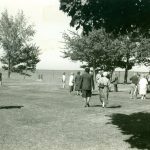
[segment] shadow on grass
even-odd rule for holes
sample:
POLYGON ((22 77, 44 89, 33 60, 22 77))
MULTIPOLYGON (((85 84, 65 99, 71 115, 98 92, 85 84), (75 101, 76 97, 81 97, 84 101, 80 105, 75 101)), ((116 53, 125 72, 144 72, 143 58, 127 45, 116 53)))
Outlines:
POLYGON ((0 109, 20 109, 25 106, 0 106, 0 109))
POLYGON ((102 105, 90 105, 90 107, 102 107, 102 105))
POLYGON ((126 140, 124 141, 128 142, 131 146, 131 148, 146 149, 150 150, 150 113, 147 113, 141 112, 139 113, 134 113, 130 115, 120 114, 113 114, 111 117, 111 123, 117 126, 121 130, 123 134, 128 135, 132 135, 126 140))
POLYGON ((123 106, 119 105, 113 105, 111 106, 106 107, 108 108, 121 108, 123 106))
POLYGON ((96 96, 100 94, 97 93, 92 93, 92 96, 96 96))

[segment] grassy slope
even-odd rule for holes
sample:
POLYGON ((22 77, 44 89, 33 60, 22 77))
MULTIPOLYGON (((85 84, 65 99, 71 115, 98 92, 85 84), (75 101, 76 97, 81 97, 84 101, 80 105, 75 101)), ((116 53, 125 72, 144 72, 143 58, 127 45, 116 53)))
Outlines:
MULTIPOLYGON (((99 105, 98 95, 93 96, 90 103, 92 107, 88 108, 84 108, 84 102, 81 97, 73 95, 69 95, 68 89, 61 89, 59 85, 55 85, 32 81, 22 81, 10 80, 5 82, 4 86, 0 88, 0 150, 129 150, 131 146, 135 149, 140 148, 139 146, 126 140, 130 139, 132 135, 137 135, 123 126, 128 126, 128 119, 123 125, 124 121, 118 122, 118 120, 123 119, 124 115, 119 119, 117 118, 119 114, 130 115, 140 112, 150 112, 150 101, 149 99, 142 101, 139 98, 137 101, 133 100, 129 100, 128 87, 126 86, 120 85, 120 92, 116 93, 112 92, 110 94, 110 102, 109 104, 110 108, 103 109, 99 105)), ((134 127, 139 131, 139 126, 134 127)), ((148 148, 147 142, 144 148, 148 148)), ((133 127, 134 122, 129 124, 133 127)), ((149 128, 148 130, 143 132, 150 132, 149 128)), ((144 125, 140 128, 144 128, 145 124, 144 125)), ((147 138, 149 139, 149 134, 147 138)))

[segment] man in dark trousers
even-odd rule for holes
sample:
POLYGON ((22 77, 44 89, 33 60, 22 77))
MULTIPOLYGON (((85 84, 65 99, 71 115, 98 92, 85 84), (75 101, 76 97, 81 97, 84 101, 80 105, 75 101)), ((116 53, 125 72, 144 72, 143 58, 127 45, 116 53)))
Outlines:
POLYGON ((84 98, 85 102, 85 107, 89 107, 90 105, 89 104, 90 98, 92 94, 92 87, 94 90, 94 82, 93 77, 90 73, 89 75, 90 69, 89 68, 85 68, 85 72, 83 73, 81 77, 81 81, 80 85, 82 92, 82 97, 84 98))
POLYGON ((112 82, 114 86, 114 92, 118 92, 118 77, 116 73, 114 73, 112 80, 112 82))
POLYGON ((135 72, 134 74, 130 79, 131 82, 130 89, 131 87, 130 92, 130 98, 132 99, 134 99, 132 98, 137 99, 138 90, 138 86, 139 78, 135 72))

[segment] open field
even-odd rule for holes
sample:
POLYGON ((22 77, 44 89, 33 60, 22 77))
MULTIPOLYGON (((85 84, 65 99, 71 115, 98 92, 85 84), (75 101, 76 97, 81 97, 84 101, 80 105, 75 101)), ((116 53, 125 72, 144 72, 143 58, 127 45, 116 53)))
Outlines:
POLYGON ((12 79, 6 80, 5 78, 4 84, 0 89, 0 150, 127 150, 146 149, 150 150, 150 97, 149 93, 146 100, 129 100, 129 85, 119 85, 119 93, 110 92, 109 108, 102 108, 98 98, 97 91, 95 91, 90 103, 91 107, 87 108, 84 107, 84 102, 80 96, 72 95, 68 94, 68 86, 66 89, 62 89, 59 82, 39 82, 35 80, 31 80, 27 79, 23 80, 19 79, 12 79))

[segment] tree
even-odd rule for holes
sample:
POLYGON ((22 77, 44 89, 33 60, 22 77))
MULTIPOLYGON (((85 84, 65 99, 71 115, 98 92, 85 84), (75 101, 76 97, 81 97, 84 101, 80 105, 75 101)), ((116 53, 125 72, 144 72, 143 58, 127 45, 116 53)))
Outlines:
MULTIPOLYGON (((147 51, 146 49, 144 50, 140 45, 141 51, 138 47, 137 49, 136 43, 139 36, 139 35, 143 35, 141 40, 144 38, 149 38, 150 34, 149 35, 150 23, 149 17, 150 13, 150 1, 148 0, 93 0, 60 0, 60 10, 61 10, 71 17, 71 20, 70 25, 74 27, 78 30, 80 27, 83 31, 84 35, 88 35, 92 30, 96 29, 105 28, 106 32, 109 33, 113 34, 115 38, 122 42, 122 44, 119 44, 122 51, 122 55, 124 55, 124 61, 125 75, 124 80, 125 84, 127 82, 128 70, 131 69, 135 62, 135 54, 139 54, 136 58, 139 62, 143 61, 145 64, 148 60, 150 60, 145 57, 142 56, 145 56, 140 53, 144 51, 145 55, 148 54, 148 44, 149 43, 145 42, 142 44, 147 44, 147 51), (138 30, 138 34, 134 34, 136 30, 138 30), (139 50, 136 53, 135 50, 139 50), (129 39, 126 38, 129 37, 129 39)), ((145 39, 146 42, 149 39, 145 39)))
POLYGON ((60 10, 61 10, 71 17, 71 20, 70 25, 74 27, 77 29, 82 27, 83 30, 85 34, 94 29, 98 29, 102 27, 104 27, 105 28, 107 32, 112 32, 115 34, 122 33, 120 34, 125 34, 132 31, 136 29, 140 29, 140 32, 145 33, 147 34, 150 28, 150 18, 149 20, 150 12, 150 1, 148 0, 60 0, 60 10))
MULTIPOLYGON (((32 41, 32 37, 34 36, 35 32, 33 28, 33 25, 28 25, 27 21, 23 13, 23 11, 19 12, 18 13, 15 17, 11 16, 9 16, 7 10, 6 10, 2 13, 0 21, 0 43, 4 51, 4 55, 2 56, 1 61, 4 65, 3 68, 6 70, 8 70, 8 77, 10 77, 11 72, 16 72, 22 74, 24 74, 23 72, 28 70, 33 72, 36 68, 36 65, 39 61, 39 57, 38 59, 39 53, 39 49, 36 45, 31 43, 32 41)), ((30 74, 25 74, 27 75, 29 75, 30 74)))
POLYGON ((124 55, 121 53, 120 52, 120 47, 121 49, 120 42, 118 39, 114 39, 111 34, 106 33, 104 29, 100 29, 98 30, 94 30, 91 32, 89 32, 89 35, 84 35, 83 37, 83 34, 80 35, 76 33, 72 32, 69 32, 72 34, 70 35, 66 33, 63 34, 63 37, 65 41, 65 45, 64 58, 69 58, 72 60, 77 61, 86 62, 88 67, 92 67, 93 69, 94 70, 98 68, 102 68, 101 69, 113 72, 116 67, 123 67, 124 65, 124 61, 122 61, 124 55))

